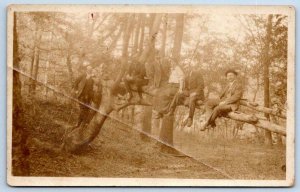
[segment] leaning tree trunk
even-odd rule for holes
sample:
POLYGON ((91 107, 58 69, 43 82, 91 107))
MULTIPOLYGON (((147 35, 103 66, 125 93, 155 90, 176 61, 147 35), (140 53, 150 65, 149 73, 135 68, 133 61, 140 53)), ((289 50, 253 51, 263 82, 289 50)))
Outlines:
MULTIPOLYGON (((269 15, 268 17, 267 30, 266 34, 265 41, 263 56, 264 74, 264 106, 268 108, 270 107, 270 95, 269 78, 270 76, 269 75, 270 59, 269 52, 271 40, 272 24, 272 15, 269 15)), ((265 131, 265 144, 270 145, 272 145, 272 134, 270 131, 266 130, 265 131)), ((269 120, 270 118, 269 114, 265 113, 265 117, 269 120)))
MULTIPOLYGON (((177 14, 176 17, 176 27, 174 43, 172 57, 178 61, 179 61, 180 57, 181 46, 183 35, 184 15, 185 14, 177 14)), ((167 144, 172 146, 173 144, 173 129, 174 129, 173 125, 174 119, 174 115, 170 115, 172 116, 164 116, 162 120, 161 127, 160 140, 167 144)))
MULTIPOLYGON (((18 72, 14 70, 13 73, 13 111, 12 134, 12 175, 17 176, 28 176, 30 173, 28 157, 30 155, 27 145, 28 134, 25 127, 25 122, 23 121, 24 117, 23 118, 24 113, 23 109, 21 89, 21 84, 20 77, 18 72)), ((20 60, 18 44, 17 27, 17 13, 14 13, 13 39, 13 67, 19 70, 19 64, 20 60)))
MULTIPOLYGON (((128 67, 127 63, 128 51, 128 47, 131 31, 133 25, 133 21, 134 15, 129 15, 129 17, 125 14, 123 15, 126 17, 125 24, 125 28, 123 36, 122 62, 122 64, 120 71, 112 85, 108 93, 107 98, 103 97, 103 105, 100 106, 100 112, 95 115, 91 121, 88 126, 83 129, 83 127, 76 129, 72 132, 66 135, 64 142, 62 146, 65 151, 72 152, 76 152, 82 148, 86 147, 89 143, 93 141, 99 133, 109 114, 115 109, 116 109, 115 104, 115 100, 117 97, 119 85, 128 67)), ((154 44, 155 39, 158 32, 160 22, 161 18, 161 14, 157 14, 154 22, 155 30, 151 33, 151 37, 148 44, 143 53, 140 59, 141 60, 145 59, 149 53, 150 45, 154 44)))
POLYGON ((96 113, 96 114, 91 121, 87 127, 83 126, 77 129, 66 135, 64 142, 62 146, 62 149, 68 152, 76 152, 81 150, 79 149, 85 148, 88 144, 94 140, 99 133, 104 123, 108 116, 113 110, 113 105, 115 97, 114 93, 124 74, 127 67, 128 46, 130 37, 133 18, 131 14, 131 16, 126 16, 125 26, 125 30, 123 36, 122 64, 121 69, 107 97, 103 97, 103 101, 104 105, 100 107, 101 112, 96 113))

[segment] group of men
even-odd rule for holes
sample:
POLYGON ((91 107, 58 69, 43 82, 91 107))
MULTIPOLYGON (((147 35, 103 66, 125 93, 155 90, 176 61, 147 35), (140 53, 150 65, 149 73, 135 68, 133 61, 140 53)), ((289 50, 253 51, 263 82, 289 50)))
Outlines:
POLYGON ((203 131, 210 127, 216 127, 215 121, 217 117, 227 115, 229 112, 237 110, 239 106, 239 102, 243 95, 243 88, 242 84, 238 80, 238 74, 235 70, 231 69, 227 70, 225 73, 226 78, 228 83, 219 98, 215 99, 209 99, 205 100, 204 95, 204 86, 205 88, 202 71, 195 67, 189 67, 186 71, 186 75, 176 62, 171 62, 171 70, 168 82, 165 86, 162 86, 161 90, 159 90, 154 101, 155 104, 154 109, 155 118, 160 118, 164 115, 173 115, 176 108, 176 106, 183 104, 184 100, 188 98, 189 113, 188 118, 184 120, 183 125, 188 127, 192 126, 194 114, 197 103, 205 104, 207 115, 207 119, 205 123, 200 130, 203 131))
POLYGON ((77 124, 74 126, 72 130, 81 126, 87 126, 95 114, 97 112, 93 109, 98 109, 101 103, 102 95, 102 84, 96 69, 94 69, 90 66, 88 62, 85 62, 87 66, 85 66, 85 71, 74 81, 72 92, 73 96, 79 100, 79 106, 80 110, 77 124))
MULTIPOLYGON (((238 73, 232 69, 226 70, 225 75, 228 83, 219 98, 215 99, 209 99, 205 100, 204 93, 204 80, 202 72, 196 67, 189 66, 185 73, 183 71, 175 60, 171 60, 171 67, 168 80, 165 84, 161 84, 160 88, 154 98, 153 102, 154 118, 160 118, 165 115, 173 115, 177 106, 182 104, 188 97, 189 117, 183 121, 183 126, 192 126, 194 114, 197 103, 205 104, 206 108, 207 120, 200 130, 204 130, 210 127, 216 127, 215 121, 217 117, 226 115, 230 112, 238 109, 240 100, 243 94, 243 88, 241 83, 237 79, 238 73)), ((97 111, 90 109, 90 105, 93 108, 98 109, 101 103, 102 93, 102 85, 96 70, 87 64, 85 72, 76 79, 73 88, 73 92, 80 102, 80 111, 77 125, 74 128, 87 125, 90 121, 96 112, 97 111)), ((137 62, 133 62, 131 67, 123 80, 124 80, 125 86, 130 98, 132 97, 131 86, 134 82, 136 84, 140 99, 142 98, 142 87, 148 84, 149 81, 146 77, 145 68, 141 68, 141 64, 137 62)))

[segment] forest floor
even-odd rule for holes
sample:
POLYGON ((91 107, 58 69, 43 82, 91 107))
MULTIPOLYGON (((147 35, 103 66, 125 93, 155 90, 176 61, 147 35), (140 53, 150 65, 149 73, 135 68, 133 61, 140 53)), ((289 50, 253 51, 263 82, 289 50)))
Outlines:
MULTIPOLYGON (((57 153, 52 151, 42 149, 35 146, 34 142, 30 143, 30 172, 31 176, 78 176, 101 177, 109 177, 166 178, 191 178, 214 179, 225 179, 226 176, 215 170, 187 156, 181 155, 177 156, 161 152, 161 145, 156 140, 146 137, 146 139, 136 130, 115 120, 108 119, 105 123, 100 133, 91 145, 92 147, 80 154, 57 153)), ((56 144, 60 144, 66 126, 75 125, 78 109, 68 106, 50 103, 40 102, 35 108, 35 115, 27 114, 27 124, 30 125, 30 137, 35 138, 41 141, 56 144)))
POLYGON ((286 175, 285 169, 286 161, 286 153, 285 146, 266 146, 263 144, 259 144, 249 143, 245 141, 232 141, 224 139, 216 139, 213 141, 202 140, 196 135, 177 133, 174 139, 176 141, 175 146, 178 149, 193 157, 199 161, 211 166, 227 174, 231 177, 237 179, 254 179, 261 180, 259 179, 278 180, 285 179, 286 175))
MULTIPOLYGON (((108 119, 105 123, 98 137, 93 141, 92 146, 82 153, 77 155, 65 153, 57 153, 47 150, 40 149, 33 144, 30 145, 30 176, 78 176, 101 177, 172 178, 226 179, 285 179, 285 171, 282 170, 282 166, 285 165, 285 148, 271 147, 267 148, 260 145, 248 144, 218 140, 209 142, 201 140, 197 135, 175 132, 175 147, 189 156, 182 155, 173 155, 161 152, 161 144, 152 138, 145 137, 138 131, 124 124, 112 119, 108 119)), ((38 139, 42 141, 59 145, 66 128, 75 124, 78 113, 78 108, 74 105, 69 105, 52 102, 38 102, 33 109, 27 110, 31 113, 26 113, 27 125, 29 128, 30 137, 38 139)))

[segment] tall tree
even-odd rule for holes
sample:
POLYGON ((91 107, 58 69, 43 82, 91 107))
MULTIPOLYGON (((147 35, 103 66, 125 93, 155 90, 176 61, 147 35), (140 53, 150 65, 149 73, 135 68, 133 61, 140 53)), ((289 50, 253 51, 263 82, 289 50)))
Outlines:
MULTIPOLYGON (((184 14, 176 14, 176 18, 175 35, 173 48, 172 55, 174 59, 178 62, 179 62, 180 58, 181 47, 183 35, 184 21, 184 14)), ((162 120, 161 127, 160 140, 172 146, 173 144, 173 139, 174 119, 174 115, 170 116, 164 116, 162 120)))
MULTIPOLYGON (((107 117, 114 109, 118 110, 121 108, 116 109, 115 104, 116 106, 115 99, 117 99, 117 95, 120 87, 119 86, 122 79, 126 71, 127 67, 128 47, 131 31, 133 24, 133 14, 128 18, 128 14, 125 14, 125 21, 126 25, 123 37, 122 61, 120 70, 108 93, 107 97, 102 99, 106 101, 103 101, 104 105, 102 107, 101 113, 97 113, 91 121, 87 127, 82 130, 82 128, 76 129, 70 133, 65 136, 64 142, 62 146, 64 150, 71 152, 77 151, 84 147, 86 147, 90 142, 94 140, 99 133, 107 117)), ((157 14, 154 20, 153 26, 153 30, 151 31, 149 41, 140 58, 140 62, 145 62, 148 56, 150 51, 150 47, 154 44, 159 28, 161 20, 161 14, 157 14)))
MULTIPOLYGON (((272 30, 272 19, 273 15, 270 14, 269 16, 268 14, 267 27, 265 39, 265 42, 263 52, 263 57, 264 75, 264 106, 269 108, 270 106, 270 84, 269 80, 270 76, 269 72, 270 62, 270 57, 269 53, 271 40, 272 30)), ((272 134, 270 131, 266 130, 265 131, 265 143, 269 145, 272 145, 272 134)), ((267 115, 265 112, 265 116, 269 121, 270 117, 268 113, 267 115)))
MULTIPOLYGON (((12 174, 15 176, 20 176, 29 175, 30 173, 28 157, 29 155, 29 150, 27 146, 28 132, 26 131, 24 119, 24 113, 22 100, 21 87, 21 83, 19 73, 18 71, 13 70, 13 105, 12 140, 12 174)), ((19 63, 20 61, 18 36, 17 30, 17 26, 18 14, 14 11, 13 32, 13 68, 19 69, 20 65, 19 63)))
POLYGON ((30 92, 35 92, 36 86, 37 77, 38 73, 39 65, 39 60, 40 50, 39 48, 42 36, 42 32, 40 28, 41 27, 36 27, 38 28, 36 32, 35 33, 35 38, 33 50, 32 61, 30 71, 30 75, 32 79, 30 85, 30 92))
POLYGON ((140 32, 141 36, 140 34, 139 44, 138 46, 139 52, 142 52, 144 47, 144 41, 145 25, 145 14, 141 14, 141 21, 140 28, 140 32))

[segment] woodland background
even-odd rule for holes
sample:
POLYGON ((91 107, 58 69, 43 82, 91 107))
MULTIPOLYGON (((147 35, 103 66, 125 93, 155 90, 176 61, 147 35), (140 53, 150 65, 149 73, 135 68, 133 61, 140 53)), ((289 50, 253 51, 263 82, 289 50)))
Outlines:
MULTIPOLYGON (((131 106, 110 114, 110 119, 105 122, 101 131, 93 143, 95 147, 78 156, 67 154, 56 156, 53 152, 40 149, 31 144, 31 140, 35 138, 54 143, 60 143, 66 126, 75 124, 78 112, 77 104, 69 98, 72 84, 82 71, 84 60, 89 60, 97 70, 104 86, 109 87, 124 68, 122 67, 130 57, 138 52, 144 60, 152 84, 159 87, 159 82, 164 80, 165 76, 156 70, 157 62, 154 55, 177 58, 184 69, 189 65, 197 65, 203 72, 206 86, 205 94, 208 99, 219 94, 225 83, 224 71, 229 68, 239 69, 239 80, 243 82, 245 89, 244 97, 265 107, 277 107, 279 111, 285 111, 287 90, 287 27, 288 17, 284 15, 210 15, 201 14, 89 13, 33 12, 15 13, 14 28, 14 81, 13 164, 14 175, 70 176, 169 177, 200 178, 278 179, 285 179, 285 138, 254 126, 223 118, 218 121, 216 129, 200 133, 198 129, 202 122, 201 110, 197 111, 194 125, 190 129, 179 127, 187 112, 187 108, 179 106, 174 118, 157 120, 152 119, 152 106, 131 106), (160 152, 162 146, 161 141, 170 145, 190 156, 186 157, 167 155, 160 152), (151 42, 152 32, 156 30, 155 43, 151 42), (159 16, 160 23, 156 22, 159 16), (217 172, 211 168, 217 168, 217 172)), ((285 120, 277 117, 249 110, 246 113, 254 113, 280 125, 285 126, 285 120)))

